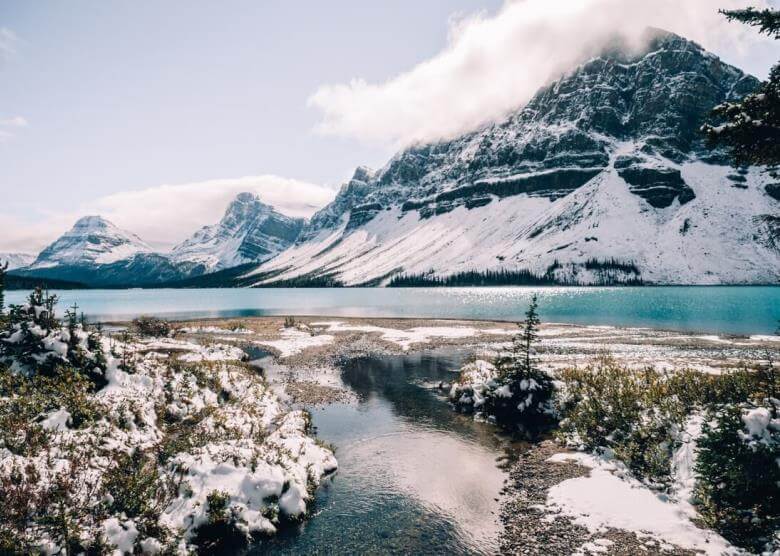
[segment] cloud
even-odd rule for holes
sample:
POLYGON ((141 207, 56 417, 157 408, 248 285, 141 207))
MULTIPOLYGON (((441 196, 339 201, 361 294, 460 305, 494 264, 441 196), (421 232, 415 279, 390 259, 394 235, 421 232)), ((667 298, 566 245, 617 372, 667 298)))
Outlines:
POLYGON ((321 120, 315 130, 325 134, 357 138, 366 141, 399 145, 451 137, 498 118, 527 102, 542 85, 596 53, 600 47, 618 31, 635 42, 647 26, 659 27, 685 36, 720 54, 728 54, 727 59, 733 63, 748 60, 755 46, 772 42, 744 25, 728 22, 716 9, 771 5, 770 0, 722 0, 715 5, 709 0, 508 0, 494 17, 483 14, 455 18, 450 21, 448 44, 441 52, 409 70, 382 83, 370 83, 358 77, 347 83, 320 86, 307 102, 321 112, 321 120))
POLYGON ((0 119, 0 143, 4 143, 13 138, 16 135, 7 129, 9 128, 18 128, 27 127, 28 123, 26 119, 20 116, 16 116, 4 119, 0 119))
POLYGON ((333 199, 335 191, 327 187, 271 175, 222 179, 175 185, 163 185, 142 190, 115 193, 86 204, 73 212, 43 212, 34 220, 23 220, 11 214, 0 214, 0 219, 4 224, 4 233, 0 239, 0 251, 37 252, 71 227, 78 218, 87 214, 100 214, 118 226, 135 233, 158 249, 165 250, 186 238, 202 226, 218 222, 230 201, 240 192, 252 192, 284 214, 297 217, 308 217, 333 199))
POLYGON ((15 127, 27 127, 28 123, 26 119, 20 116, 15 116, 13 117, 4 119, 0 119, 0 126, 15 127))

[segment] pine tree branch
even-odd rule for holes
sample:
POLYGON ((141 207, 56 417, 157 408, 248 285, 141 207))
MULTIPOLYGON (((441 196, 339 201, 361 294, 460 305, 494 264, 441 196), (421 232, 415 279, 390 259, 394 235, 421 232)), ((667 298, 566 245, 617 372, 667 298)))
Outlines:
POLYGON ((731 21, 738 21, 759 28, 759 32, 770 36, 774 36, 775 39, 780 39, 780 11, 770 9, 758 10, 752 7, 747 9, 737 10, 719 10, 719 12, 727 17, 731 21))

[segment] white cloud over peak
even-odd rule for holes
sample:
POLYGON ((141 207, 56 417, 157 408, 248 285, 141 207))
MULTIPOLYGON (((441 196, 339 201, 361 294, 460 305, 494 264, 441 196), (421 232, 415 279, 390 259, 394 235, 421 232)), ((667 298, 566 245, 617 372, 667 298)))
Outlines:
POLYGON ((662 28, 684 36, 719 54, 728 53, 727 60, 733 63, 747 61, 756 47, 772 42, 742 24, 729 22, 716 10, 740 8, 750 5, 764 7, 774 5, 772 0, 660 0, 508 0, 494 17, 481 14, 451 19, 448 44, 441 52, 409 70, 382 83, 370 83, 358 77, 347 83, 320 86, 309 99, 309 105, 321 111, 321 120, 316 130, 324 134, 353 137, 366 141, 399 145, 451 137, 498 118, 527 102, 540 87, 597 52, 598 48, 617 32, 637 41, 647 26, 662 28))
POLYGON ((176 185, 162 185, 141 190, 116 193, 95 200, 72 212, 46 212, 31 220, 23 220, 11 214, 0 214, 0 221, 8 224, 0 241, 0 251, 37 252, 69 229, 78 218, 87 214, 99 214, 120 227, 136 234, 156 248, 164 251, 188 237, 202 226, 218 222, 232 199, 241 192, 256 193, 262 201, 273 206, 282 213, 296 217, 308 217, 333 199, 336 191, 327 187, 272 175, 264 175, 230 179, 220 179, 176 185))

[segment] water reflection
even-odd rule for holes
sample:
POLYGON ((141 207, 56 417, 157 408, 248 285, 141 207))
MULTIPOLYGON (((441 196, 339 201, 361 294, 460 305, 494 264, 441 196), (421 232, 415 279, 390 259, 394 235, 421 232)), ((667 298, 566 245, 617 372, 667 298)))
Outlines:
POLYGON ((253 549, 254 554, 306 554, 323 553, 344 554, 397 553, 453 554, 494 553, 496 549, 498 504, 496 500, 505 476, 496 466, 496 459, 501 453, 501 444, 490 428, 455 414, 422 383, 450 379, 460 355, 439 353, 414 356, 358 359, 344 365, 341 378, 360 398, 358 405, 336 405, 313 411, 320 438, 336 444, 340 470, 332 483, 317 494, 316 518, 253 549))

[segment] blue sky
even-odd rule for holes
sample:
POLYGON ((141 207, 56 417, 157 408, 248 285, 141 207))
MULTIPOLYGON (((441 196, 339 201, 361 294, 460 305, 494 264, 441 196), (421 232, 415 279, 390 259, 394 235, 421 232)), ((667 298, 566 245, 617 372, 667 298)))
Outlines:
POLYGON ((388 146, 367 145, 355 140, 335 140, 312 132, 319 114, 307 106, 307 98, 320 84, 360 76, 379 81, 435 53, 446 40, 448 16, 455 11, 497 7, 498 2, 466 0, 404 0, 385 3, 359 1, 307 2, 275 1, 220 2, 190 1, 142 2, 35 2, 3 0, 0 4, 0 24, 19 37, 1 69, 3 86, 0 92, 0 118, 22 116, 28 123, 0 148, 0 184, 12 193, 9 207, 22 212, 39 203, 41 194, 57 193, 63 208, 75 207, 89 196, 162 184, 261 174, 276 174, 317 183, 338 183, 359 163, 379 164, 389 153, 388 146))
MULTIPOLYGON (((289 211, 307 215, 327 201, 334 188, 360 163, 380 167, 395 150, 412 140, 430 139, 462 131, 521 103, 548 77, 552 62, 568 63, 577 46, 516 41, 532 31, 529 21, 552 26, 560 16, 550 6, 601 5, 615 0, 525 0, 521 9, 508 9, 501 0, 285 1, 52 1, 0 0, 0 189, 4 195, 0 215, 15 231, 0 239, 0 250, 35 251, 63 231, 83 211, 104 211, 155 244, 168 245, 218 217, 228 196, 248 183, 233 178, 254 177, 249 189, 276 191, 269 199, 291 207, 289 211), (165 184, 180 184, 153 223, 147 222, 143 199, 167 199, 133 192, 158 191, 165 184), (190 210, 177 202, 190 190, 209 187, 225 192, 202 210, 190 210), (506 75, 509 67, 519 78, 488 90, 493 75, 506 75), (503 33, 514 38, 511 42, 492 41, 503 33), (532 46, 546 54, 531 57, 532 46), (191 217, 175 219, 175 212, 185 212, 191 217), (301 196, 311 201, 294 205, 301 196), (466 58, 470 74, 462 69, 466 58)), ((640 23, 677 24, 728 60, 764 77, 777 53, 776 46, 740 32, 726 41, 707 17, 684 24, 677 9, 660 9, 642 15, 640 23)), ((693 15, 714 12, 713 2, 689 0, 693 15)), ((610 24, 625 25, 617 16, 610 24)))

